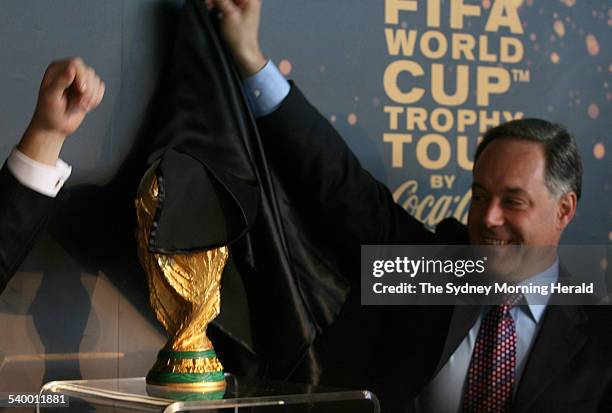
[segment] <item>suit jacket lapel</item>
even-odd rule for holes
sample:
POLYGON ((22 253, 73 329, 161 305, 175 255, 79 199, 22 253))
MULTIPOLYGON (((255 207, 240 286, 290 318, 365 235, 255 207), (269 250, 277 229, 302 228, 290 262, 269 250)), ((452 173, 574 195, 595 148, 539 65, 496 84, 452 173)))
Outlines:
POLYGON ((523 373, 513 406, 513 411, 520 412, 526 411, 529 407, 546 388, 561 369, 569 363, 574 356, 585 343, 586 338, 576 327, 588 318, 581 306, 571 306, 549 305, 542 321, 541 329, 536 338, 523 373))

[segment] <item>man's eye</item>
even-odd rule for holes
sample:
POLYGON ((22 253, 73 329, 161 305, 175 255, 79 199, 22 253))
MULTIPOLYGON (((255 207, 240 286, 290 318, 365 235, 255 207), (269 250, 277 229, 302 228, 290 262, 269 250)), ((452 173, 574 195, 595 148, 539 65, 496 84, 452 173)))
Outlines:
POLYGON ((522 199, 514 198, 508 198, 510 199, 506 199, 505 202, 507 205, 514 206, 520 206, 525 204, 525 203, 522 199))

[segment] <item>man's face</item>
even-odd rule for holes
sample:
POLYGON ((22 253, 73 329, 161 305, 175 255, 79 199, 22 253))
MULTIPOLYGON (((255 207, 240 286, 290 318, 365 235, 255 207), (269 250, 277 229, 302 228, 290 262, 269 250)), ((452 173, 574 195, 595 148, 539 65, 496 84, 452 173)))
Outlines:
POLYGON ((546 163, 543 149, 539 143, 523 140, 506 138, 493 141, 484 149, 474 167, 471 204, 468 217, 468 228, 471 243, 477 245, 493 245, 493 259, 489 259, 488 267, 497 275, 513 278, 524 278, 546 268, 551 259, 550 252, 555 248, 534 248, 530 246, 554 246, 558 244, 563 227, 559 221, 559 199, 550 192, 545 183, 545 171, 546 163))

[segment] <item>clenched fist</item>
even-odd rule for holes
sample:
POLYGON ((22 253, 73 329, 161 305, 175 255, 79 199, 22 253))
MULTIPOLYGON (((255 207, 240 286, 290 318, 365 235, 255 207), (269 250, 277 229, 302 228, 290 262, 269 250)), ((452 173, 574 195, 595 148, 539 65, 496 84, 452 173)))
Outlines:
POLYGON ((34 160, 47 164, 54 165, 66 137, 76 131, 87 114, 101 103, 105 90, 105 85, 92 68, 87 66, 80 58, 72 58, 51 63, 44 74, 40 89, 36 108, 28 129, 18 146, 19 150, 34 160))

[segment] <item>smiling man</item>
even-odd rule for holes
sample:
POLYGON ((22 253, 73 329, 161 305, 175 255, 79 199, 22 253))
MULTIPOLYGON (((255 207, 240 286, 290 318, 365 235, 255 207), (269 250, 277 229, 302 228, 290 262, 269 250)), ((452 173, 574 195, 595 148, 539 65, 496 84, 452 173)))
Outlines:
POLYGON ((383 411, 471 412, 612 411, 612 314, 609 307, 561 306, 553 295, 548 302, 510 301, 491 306, 364 308, 359 306, 360 245, 368 244, 479 244, 496 246, 500 253, 494 260, 495 272, 518 281, 544 284, 557 280, 562 272, 555 251, 563 232, 575 214, 581 191, 582 165, 574 138, 562 127, 540 119, 515 120, 487 131, 477 150, 473 175, 473 196, 467 227, 452 219, 443 220, 432 233, 393 201, 390 191, 367 172, 326 119, 304 97, 295 84, 287 82, 259 48, 258 33, 261 0, 207 0, 209 7, 216 6, 220 14, 222 31, 242 75, 247 98, 255 117, 267 156, 289 201, 299 210, 301 220, 329 231, 327 237, 317 240, 328 254, 327 258, 351 283, 354 291, 336 324, 318 338, 324 382, 338 386, 371 388, 379 395, 383 411))
POLYGON ((521 281, 541 272, 553 265, 556 258, 556 247, 559 243, 563 231, 573 218, 581 192, 582 166, 580 157, 574 138, 562 127, 540 119, 524 119, 505 123, 487 132, 476 152, 472 188, 472 198, 468 218, 469 241, 476 245, 494 245, 499 248, 490 249, 499 257, 489 262, 493 272, 505 278, 521 281), (530 246, 530 248, 500 248, 506 246, 530 246))
MULTIPOLYGON (((469 239, 472 244, 493 246, 488 264, 489 271, 498 277, 518 283, 545 286, 558 280, 560 271, 556 251, 563 232, 574 216, 581 193, 582 164, 574 138, 562 127, 540 119, 525 119, 508 122, 488 131, 476 151, 472 188, 473 193, 468 218, 469 239)), ((520 382, 532 379, 527 374, 546 376, 546 372, 533 369, 525 370, 530 352, 559 364, 563 364, 563 352, 543 348, 540 344, 544 339, 537 340, 538 331, 541 336, 553 335, 567 329, 567 325, 557 324, 551 313, 564 317, 575 312, 575 318, 583 312, 577 308, 560 308, 549 304, 548 299, 536 301, 527 296, 523 305, 494 306, 476 311, 457 307, 455 314, 465 313, 473 324, 457 347, 418 398, 419 411, 443 412, 466 411, 507 411, 519 408, 526 398, 524 390, 517 396, 520 382), (512 362, 502 362, 505 356, 512 362)), ((558 403, 568 395, 576 397, 568 386, 566 396, 550 398, 545 404, 558 403)), ((578 329, 578 324, 570 317, 566 321, 578 329)), ((588 368, 582 378, 590 376, 588 368)), ((597 390, 591 389, 593 395, 597 395, 597 390)), ((600 391, 608 391, 604 385, 600 391)), ((603 392, 594 399, 603 397, 603 392)))
POLYGON ((474 244, 501 244, 557 245, 565 228, 573 218, 581 191, 582 166, 580 157, 574 140, 564 128, 539 119, 525 119, 506 123, 487 132, 476 153, 472 189, 473 193, 468 219, 470 241, 474 244))

